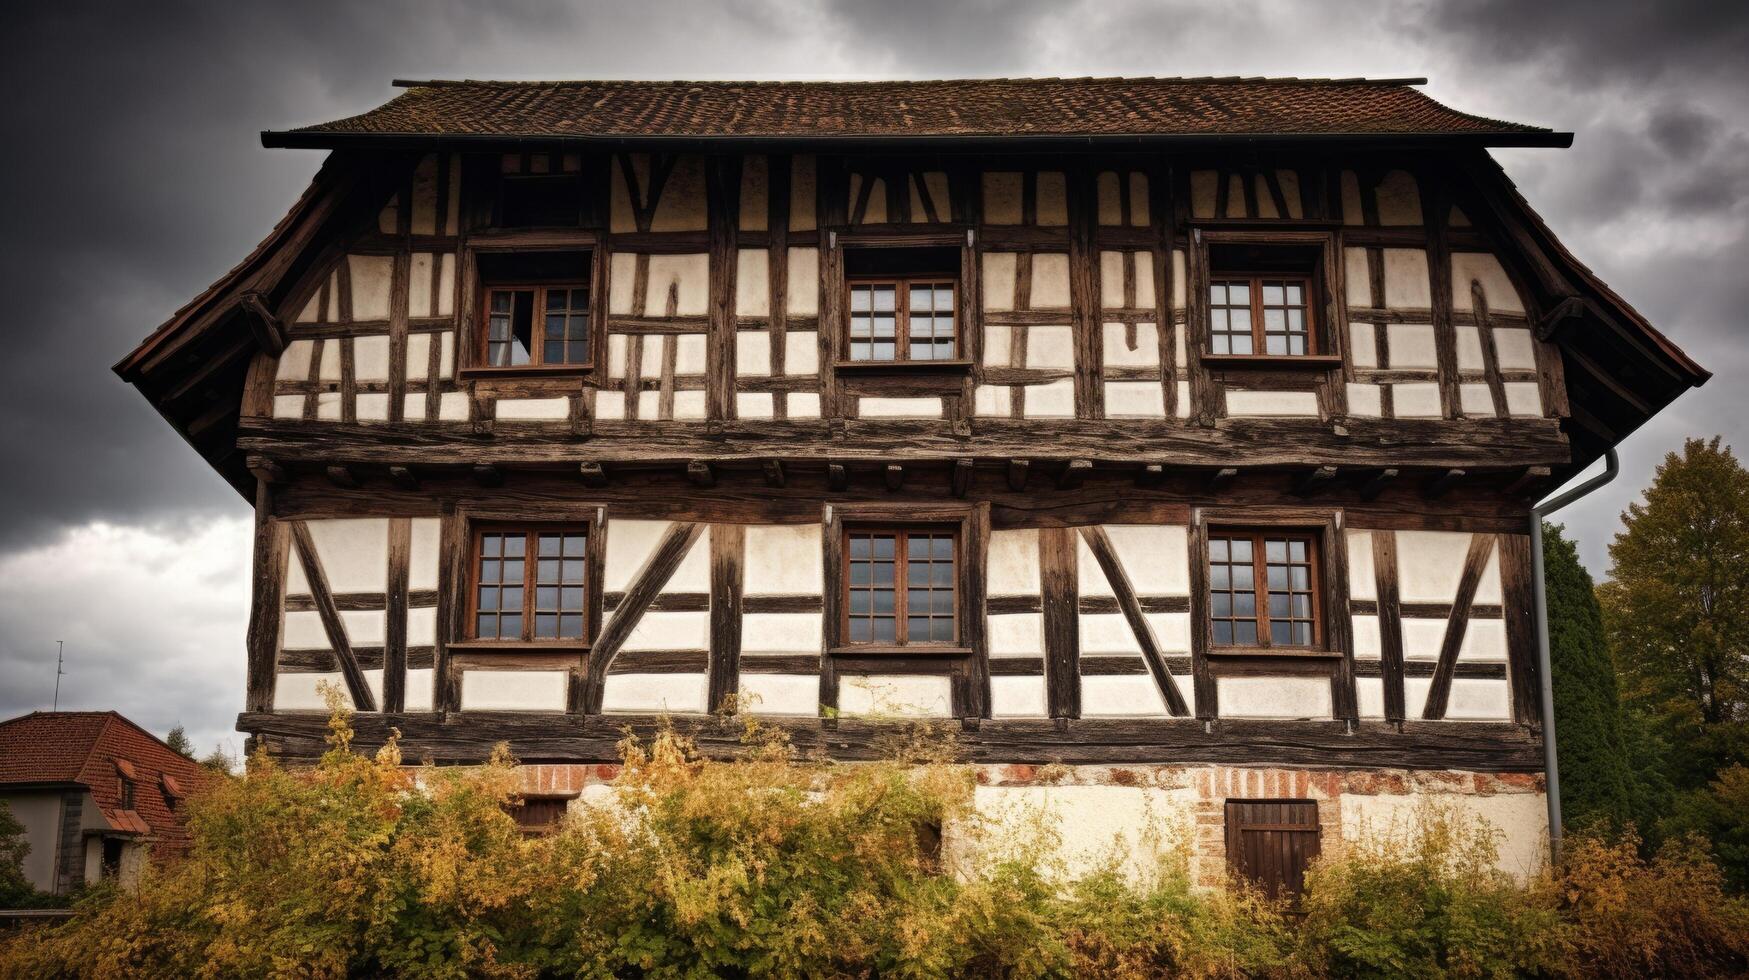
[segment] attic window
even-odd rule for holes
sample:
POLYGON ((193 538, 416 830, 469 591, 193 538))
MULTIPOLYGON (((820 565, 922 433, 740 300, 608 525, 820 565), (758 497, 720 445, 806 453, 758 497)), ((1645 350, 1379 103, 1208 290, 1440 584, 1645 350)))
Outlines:
POLYGON ((1323 307, 1322 248, 1318 245, 1210 244, 1207 254, 1208 276, 1206 353, 1215 357, 1309 358, 1328 353, 1319 314, 1323 307))
POLYGON ((547 227, 576 227, 580 221, 583 184, 577 155, 543 154, 506 154, 501 163, 500 227, 511 228, 547 227))
POLYGON ((479 316, 478 365, 492 369, 586 369, 592 361, 592 252, 586 251, 480 253, 476 260, 479 271, 482 306, 479 316))

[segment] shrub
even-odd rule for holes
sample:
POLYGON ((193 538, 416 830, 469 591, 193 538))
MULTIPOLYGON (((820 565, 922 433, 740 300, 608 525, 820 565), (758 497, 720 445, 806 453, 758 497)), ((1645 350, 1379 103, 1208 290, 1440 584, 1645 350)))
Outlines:
POLYGON ((1697 838, 1678 838, 1666 843, 1650 861, 1641 856, 1638 839, 1630 835, 1614 841, 1585 836, 1568 839, 1556 882, 1564 923, 1560 934, 1566 951, 1563 973, 1589 977, 1738 977, 1749 973, 1749 901, 1726 895, 1721 874, 1697 838))
POLYGON ((1314 868, 1301 923, 1247 889, 1195 889, 1180 828, 1166 827, 1134 849, 1117 848, 1094 870, 1071 877, 1051 855, 1051 826, 1025 826, 1004 841, 972 808, 972 772, 945 760, 939 739, 902 739, 895 761, 840 766, 798 760, 783 739, 747 725, 743 761, 706 761, 673 731, 625 741, 615 789, 570 810, 556 835, 525 838, 505 811, 519 782, 506 752, 473 769, 406 768, 393 742, 369 760, 352 751, 346 717, 336 712, 330 749, 316 766, 292 770, 258 754, 244 779, 227 780, 190 802, 193 847, 178 864, 148 867, 133 892, 94 888, 65 925, 18 934, 0 944, 0 975, 89 977, 374 976, 411 977, 1126 977, 1627 975, 1644 971, 1718 976, 1744 965, 1744 908, 1721 894, 1716 870, 1690 850, 1639 863, 1633 844, 1579 844, 1564 872, 1522 885, 1492 869, 1492 832, 1444 813, 1423 814, 1421 832, 1366 840, 1314 868), (939 854, 919 828, 945 825, 951 845, 939 854))
POLYGON ((1451 811, 1425 804, 1416 815, 1412 828, 1382 827, 1349 844, 1339 858, 1317 863, 1309 874, 1299 949, 1306 963, 1316 971, 1332 975, 1366 977, 1504 977, 1551 970, 1558 960, 1557 915, 1546 888, 1538 881, 1526 886, 1495 867, 1499 833, 1481 822, 1463 820, 1451 811))

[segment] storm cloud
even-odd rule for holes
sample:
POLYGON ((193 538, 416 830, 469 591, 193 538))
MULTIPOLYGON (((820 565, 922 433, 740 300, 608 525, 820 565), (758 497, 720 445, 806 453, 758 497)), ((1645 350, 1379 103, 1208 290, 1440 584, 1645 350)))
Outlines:
POLYGON ((1575 131, 1572 150, 1505 150, 1499 157, 1522 189, 1574 251, 1721 380, 1686 396, 1624 445, 1624 477, 1565 516, 1596 573, 1618 514, 1683 435, 1720 433, 1739 447, 1748 442, 1749 392, 1731 377, 1749 367, 1743 341, 1749 265, 1749 6, 1700 2, 1323 4, 1028 0, 1018 3, 843 0, 605 4, 317 1, 294 4, 12 3, 3 9, 6 154, 0 155, 0 286, 9 300, 0 383, 0 717, 49 705, 56 638, 69 641, 62 707, 117 707, 158 732, 181 720, 204 746, 228 735, 241 698, 248 509, 108 366, 251 248, 292 202, 319 165, 319 153, 261 149, 257 133, 359 112, 392 97, 392 77, 804 78, 1065 75, 1428 75, 1430 94, 1463 110, 1575 131))

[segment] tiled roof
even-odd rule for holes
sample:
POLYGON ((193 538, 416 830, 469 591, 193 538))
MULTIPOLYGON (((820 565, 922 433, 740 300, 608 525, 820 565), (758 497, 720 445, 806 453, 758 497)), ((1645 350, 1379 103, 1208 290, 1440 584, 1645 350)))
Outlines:
POLYGON ((358 116, 263 136, 267 145, 318 145, 341 136, 480 138, 733 138, 750 139, 1200 137, 1462 136, 1488 142, 1565 144, 1567 136, 1545 129, 1466 114, 1441 105, 1413 87, 1420 79, 1064 78, 838 82, 547 81, 543 82, 457 81, 399 82, 409 88, 386 104, 358 116))
POLYGON ((0 785, 56 783, 84 785, 112 830, 151 837, 156 855, 175 854, 187 848, 188 838, 180 807, 173 812, 165 799, 164 784, 194 789, 206 786, 212 777, 195 762, 175 752, 151 734, 114 711, 104 712, 36 712, 0 723, 0 785), (134 785, 133 808, 122 809, 120 776, 132 772, 134 785))

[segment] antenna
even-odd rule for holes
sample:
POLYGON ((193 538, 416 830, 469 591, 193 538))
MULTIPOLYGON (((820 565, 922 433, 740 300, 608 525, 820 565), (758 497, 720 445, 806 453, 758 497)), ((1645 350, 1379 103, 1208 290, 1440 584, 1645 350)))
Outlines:
POLYGON ((58 711, 58 695, 60 679, 64 674, 62 667, 63 662, 64 640, 57 640, 57 663, 55 687, 54 699, 52 711, 58 711))

